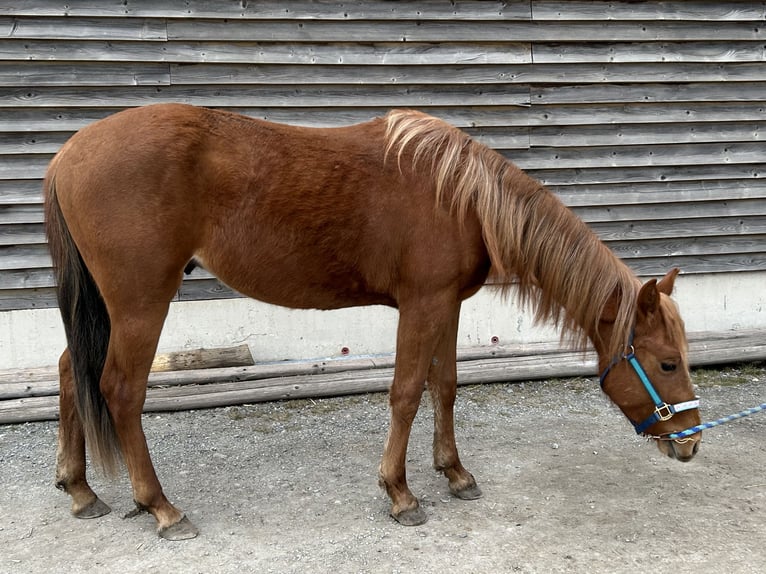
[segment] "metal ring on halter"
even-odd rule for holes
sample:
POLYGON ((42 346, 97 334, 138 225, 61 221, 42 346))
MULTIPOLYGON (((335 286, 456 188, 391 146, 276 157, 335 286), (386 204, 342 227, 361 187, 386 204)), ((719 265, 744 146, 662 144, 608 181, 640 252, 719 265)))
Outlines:
POLYGON ((656 414, 658 422, 662 421, 666 421, 670 419, 676 412, 672 405, 665 403, 661 405, 656 406, 654 413, 656 414))

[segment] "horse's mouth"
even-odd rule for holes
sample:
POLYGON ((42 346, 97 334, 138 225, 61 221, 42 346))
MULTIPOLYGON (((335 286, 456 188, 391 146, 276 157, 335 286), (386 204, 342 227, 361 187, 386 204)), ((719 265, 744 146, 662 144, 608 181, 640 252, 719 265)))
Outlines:
POLYGON ((658 449, 670 458, 683 462, 688 462, 692 460, 699 450, 701 439, 697 436, 680 441, 676 440, 657 440, 658 449))

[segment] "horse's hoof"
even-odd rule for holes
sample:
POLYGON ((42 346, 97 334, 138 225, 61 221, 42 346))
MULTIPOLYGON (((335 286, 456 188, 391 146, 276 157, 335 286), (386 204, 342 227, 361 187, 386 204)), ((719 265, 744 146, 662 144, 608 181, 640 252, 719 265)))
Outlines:
POLYGON ((416 526, 424 524, 427 521, 428 517, 425 511, 424 511, 418 505, 417 507, 407 510, 402 511, 397 514, 392 513, 391 516, 400 524, 407 526, 416 526))
POLYGON ((460 490, 452 490, 451 488, 451 493, 456 497, 462 500, 475 500, 481 498, 483 494, 480 488, 475 484, 471 486, 467 487, 460 490))
POLYGON ((72 514, 77 518, 82 519, 92 519, 100 517, 110 513, 111 512, 111 508, 97 497, 93 501, 83 508, 76 511, 73 510, 72 514))
POLYGON ((194 538, 200 533, 197 528, 185 515, 179 522, 164 528, 159 529, 158 533, 160 537, 167 540, 176 541, 184 540, 194 538))

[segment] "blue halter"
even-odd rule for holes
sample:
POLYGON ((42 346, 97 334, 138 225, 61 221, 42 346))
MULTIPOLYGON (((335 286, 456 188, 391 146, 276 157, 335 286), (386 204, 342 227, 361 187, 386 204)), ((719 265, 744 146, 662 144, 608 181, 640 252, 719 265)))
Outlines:
POLYGON ((612 368, 623 359, 627 360, 638 376, 655 405, 654 412, 641 422, 631 421, 637 434, 643 434, 655 423, 669 420, 676 413, 697 408, 700 402, 698 398, 692 400, 674 404, 665 403, 661 398, 635 355, 633 343, 634 332, 632 330, 626 353, 613 359, 600 376, 600 383, 602 390, 606 378, 612 368))

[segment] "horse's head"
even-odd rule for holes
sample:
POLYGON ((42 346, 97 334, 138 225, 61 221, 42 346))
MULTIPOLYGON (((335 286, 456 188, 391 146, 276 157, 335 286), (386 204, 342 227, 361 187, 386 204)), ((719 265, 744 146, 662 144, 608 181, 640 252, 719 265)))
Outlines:
POLYGON ((700 424, 700 419, 687 361, 687 343, 683 323, 676 306, 670 297, 678 270, 674 269, 658 282, 653 279, 643 285, 639 292, 632 340, 622 354, 616 357, 600 356, 601 382, 603 390, 636 427, 637 432, 653 437, 660 451, 672 458, 685 462, 691 460, 698 450, 701 438, 700 432, 684 439, 668 440, 660 437, 700 424))

